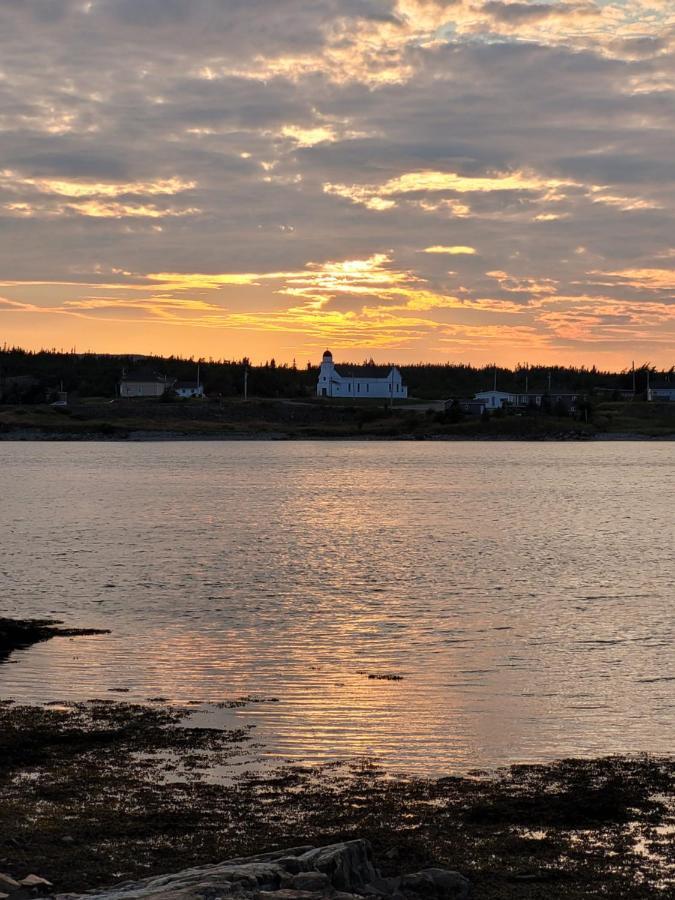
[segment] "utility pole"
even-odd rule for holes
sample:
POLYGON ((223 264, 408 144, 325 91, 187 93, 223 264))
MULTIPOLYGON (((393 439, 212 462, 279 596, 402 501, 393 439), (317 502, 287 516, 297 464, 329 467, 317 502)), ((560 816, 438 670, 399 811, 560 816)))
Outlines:
POLYGON ((633 359, 632 364, 632 386, 633 400, 635 400, 636 390, 636 382, 635 363, 633 359))
POLYGON ((244 401, 247 401, 248 393, 248 365, 245 365, 244 370, 244 401))

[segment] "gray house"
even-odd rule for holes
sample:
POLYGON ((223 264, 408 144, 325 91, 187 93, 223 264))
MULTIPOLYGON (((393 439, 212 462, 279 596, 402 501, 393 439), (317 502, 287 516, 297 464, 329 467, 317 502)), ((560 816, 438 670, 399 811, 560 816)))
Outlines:
POLYGON ((138 371, 123 374, 119 384, 119 397, 124 398, 158 398, 173 387, 175 380, 148 370, 136 370, 138 371))

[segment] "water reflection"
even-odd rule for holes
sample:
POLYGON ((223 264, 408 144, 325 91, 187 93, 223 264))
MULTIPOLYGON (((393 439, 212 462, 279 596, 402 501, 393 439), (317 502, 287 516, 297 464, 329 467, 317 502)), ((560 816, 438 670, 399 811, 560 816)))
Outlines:
POLYGON ((228 717, 254 724, 269 756, 311 761, 370 755, 392 769, 433 773, 571 754, 672 749, 674 682, 666 680, 673 671, 673 530, 667 490, 672 454, 669 444, 545 445, 505 444, 25 444, 0 444, 3 545, 0 585, 10 615, 58 615, 73 624, 110 627, 112 635, 53 641, 22 653, 0 671, 0 695, 30 700, 85 699, 128 688, 127 699, 167 696, 172 702, 216 702, 242 696, 276 697, 281 701, 227 712, 228 717), (362 673, 402 673, 397 682, 371 680, 362 673))

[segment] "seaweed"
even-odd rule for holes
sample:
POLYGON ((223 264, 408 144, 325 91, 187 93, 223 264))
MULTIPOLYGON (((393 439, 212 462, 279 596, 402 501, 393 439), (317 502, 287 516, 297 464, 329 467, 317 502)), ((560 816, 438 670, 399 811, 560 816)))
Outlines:
POLYGON ((440 778, 389 777, 372 759, 344 765, 292 766, 239 772, 254 747, 249 729, 221 730, 190 727, 185 708, 97 700, 55 708, 0 704, 0 863, 9 872, 39 871, 62 891, 84 890, 115 882, 302 844, 321 844, 356 837, 367 838, 385 875, 436 865, 457 869, 471 879, 475 900, 608 897, 635 900, 662 897, 675 878, 673 786, 675 778, 675 759, 646 756, 562 760, 549 765, 515 766, 492 773, 440 778))

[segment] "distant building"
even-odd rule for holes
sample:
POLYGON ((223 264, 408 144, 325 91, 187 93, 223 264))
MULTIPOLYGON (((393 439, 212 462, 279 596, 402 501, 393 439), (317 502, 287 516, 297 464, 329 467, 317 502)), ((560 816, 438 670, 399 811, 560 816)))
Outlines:
POLYGON ((124 373, 119 383, 119 397, 124 398, 158 398, 173 387, 175 380, 148 370, 139 370, 131 373, 124 373))
POLYGON ((575 409, 580 396, 575 393, 553 392, 549 393, 543 392, 512 393, 494 390, 476 393, 474 401, 483 403, 488 411, 506 408, 524 409, 531 408, 541 408, 548 403, 551 407, 562 404, 572 413, 575 409))
POLYGON ((392 400, 407 398, 407 387, 403 384, 400 371, 393 366, 385 377, 379 377, 377 368, 369 366, 363 367, 352 367, 347 371, 338 372, 334 365, 331 352, 327 350, 324 354, 317 384, 317 397, 337 397, 357 400, 385 398, 392 400))
POLYGON ((635 394, 633 390, 602 386, 595 386, 593 389, 593 393, 597 395, 600 399, 619 400, 625 400, 629 401, 635 399, 635 394))
POLYGON ((561 404, 566 407, 568 411, 574 412, 580 397, 578 393, 554 391, 550 393, 537 393, 517 394, 515 406, 519 408, 535 407, 540 408, 547 403, 552 407, 561 404))
POLYGON ((516 406, 516 395, 505 392, 494 390, 475 393, 474 400, 483 403, 485 408, 491 411, 509 406, 516 406))
POLYGON ((666 380, 649 387, 647 393, 647 397, 648 401, 675 401, 675 382, 666 380))
POLYGON ((177 395, 179 397, 184 399, 197 398, 204 398, 204 392, 203 385, 197 382, 181 381, 176 381, 173 386, 173 390, 177 395))

